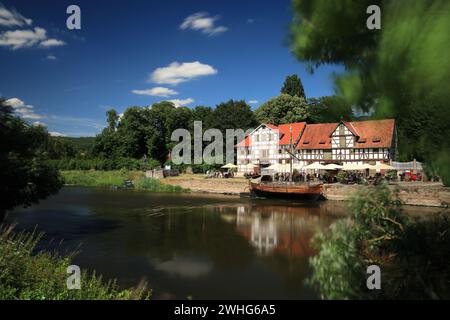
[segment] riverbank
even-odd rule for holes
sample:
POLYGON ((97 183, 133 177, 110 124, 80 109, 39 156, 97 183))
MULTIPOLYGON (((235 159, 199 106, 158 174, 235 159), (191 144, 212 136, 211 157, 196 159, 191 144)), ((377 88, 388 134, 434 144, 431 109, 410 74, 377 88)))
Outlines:
POLYGON ((177 185, 195 192, 219 194, 238 195, 243 192, 249 192, 248 185, 248 180, 244 178, 238 177, 225 179, 223 178, 211 178, 205 179, 204 175, 198 174, 181 174, 183 175, 172 177, 167 177, 161 180, 163 184, 175 186, 177 185))
POLYGON ((60 172, 64 179, 66 185, 89 187, 108 187, 119 188, 124 187, 126 182, 131 182, 129 187, 140 190, 145 190, 153 192, 187 192, 190 190, 177 185, 170 185, 161 183, 160 180, 145 177, 144 172, 140 171, 119 170, 107 171, 85 170, 72 170, 70 171, 60 171, 60 172))
MULTIPOLYGON (((440 183, 406 182, 389 185, 389 188, 396 194, 401 202, 406 205, 436 207, 449 207, 450 203, 450 188, 444 186, 440 183)), ((188 188, 193 192, 226 194, 231 195, 238 195, 243 192, 248 192, 248 180, 241 178, 232 178, 230 179, 216 178, 205 179, 203 175, 186 174, 175 177, 169 177, 160 181, 164 184, 173 185, 178 185, 184 188, 188 188)), ((327 200, 342 201, 346 201, 361 185, 345 185, 337 183, 335 184, 324 184, 324 196, 327 200)))

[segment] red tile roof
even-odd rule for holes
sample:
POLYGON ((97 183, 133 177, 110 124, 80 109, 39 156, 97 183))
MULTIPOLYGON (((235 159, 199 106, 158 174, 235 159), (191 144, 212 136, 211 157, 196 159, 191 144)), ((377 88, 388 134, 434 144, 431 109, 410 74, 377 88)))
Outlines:
POLYGON ((251 142, 250 140, 250 136, 246 136, 242 141, 237 144, 236 143, 236 147, 246 147, 250 146, 251 142))
POLYGON ((383 120, 370 120, 364 121, 352 122, 352 124, 356 130, 359 134, 359 138, 355 144, 355 148, 387 148, 391 147, 393 141, 395 124, 395 119, 385 119, 383 120))
MULTIPOLYGON (((279 131, 281 137, 279 143, 281 145, 289 144, 290 140, 290 127, 292 127, 292 140, 294 143, 301 137, 296 147, 298 149, 331 149, 331 136, 340 123, 307 124, 304 122, 297 122, 299 123, 284 124, 277 126, 270 124, 264 124, 270 128, 279 131)), ((395 119, 387 119, 383 120, 373 120, 350 122, 343 122, 346 127, 357 137, 355 148, 378 148, 391 147, 393 139, 395 124, 395 119)), ((251 142, 250 137, 248 136, 236 145, 237 147, 250 146, 251 142)))
POLYGON ((338 123, 325 123, 321 124, 307 124, 302 136, 296 148, 299 149, 331 149, 331 135, 333 131, 338 127, 338 123))
POLYGON ((292 126, 292 143, 296 143, 300 135, 303 131, 306 125, 306 122, 297 122, 299 123, 283 124, 278 126, 278 129, 280 133, 281 138, 279 142, 280 145, 289 145, 290 141, 290 129, 292 126))

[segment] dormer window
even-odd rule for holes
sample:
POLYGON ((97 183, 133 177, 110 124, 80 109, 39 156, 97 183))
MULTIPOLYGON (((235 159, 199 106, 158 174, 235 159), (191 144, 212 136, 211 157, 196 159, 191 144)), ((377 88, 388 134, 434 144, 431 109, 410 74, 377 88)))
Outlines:
POLYGON ((381 137, 376 136, 374 137, 373 137, 372 141, 375 142, 380 142, 381 141, 381 137))

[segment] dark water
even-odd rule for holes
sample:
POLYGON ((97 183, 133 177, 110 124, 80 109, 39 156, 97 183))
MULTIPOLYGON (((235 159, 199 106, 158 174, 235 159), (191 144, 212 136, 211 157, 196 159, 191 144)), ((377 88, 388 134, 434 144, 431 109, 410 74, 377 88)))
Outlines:
POLYGON ((304 282, 311 272, 307 260, 314 252, 310 245, 310 240, 317 231, 326 227, 345 213, 344 206, 329 202, 313 203, 298 203, 268 200, 254 200, 223 196, 163 194, 122 190, 65 187, 58 194, 30 208, 17 210, 9 215, 7 222, 18 222, 17 229, 31 230, 37 225, 39 231, 46 232, 40 248, 55 249, 61 252, 70 252, 78 248, 82 251, 76 256, 74 263, 89 270, 95 270, 108 278, 117 278, 120 285, 126 287, 135 285, 144 278, 153 289, 155 298, 234 299, 290 299, 317 298, 318 294, 304 282))

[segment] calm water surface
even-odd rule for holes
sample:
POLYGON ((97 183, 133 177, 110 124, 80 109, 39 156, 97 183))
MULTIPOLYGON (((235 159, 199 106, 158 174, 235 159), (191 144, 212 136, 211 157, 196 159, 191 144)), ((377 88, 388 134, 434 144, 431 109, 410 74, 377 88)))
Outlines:
POLYGON ((233 299, 289 299, 318 298, 318 294, 304 282, 311 272, 307 260, 314 252, 310 245, 310 240, 315 233, 345 214, 344 205, 330 202, 310 203, 297 203, 285 201, 242 199, 234 197, 185 194, 163 194, 124 190, 66 187, 58 194, 30 208, 17 210, 8 216, 7 222, 18 222, 17 229, 31 230, 37 225, 39 231, 46 232, 40 248, 55 249, 62 253, 80 249, 74 263, 89 270, 95 270, 108 278, 117 278, 121 287, 134 286, 142 279, 146 280, 154 291, 154 298, 233 299))

